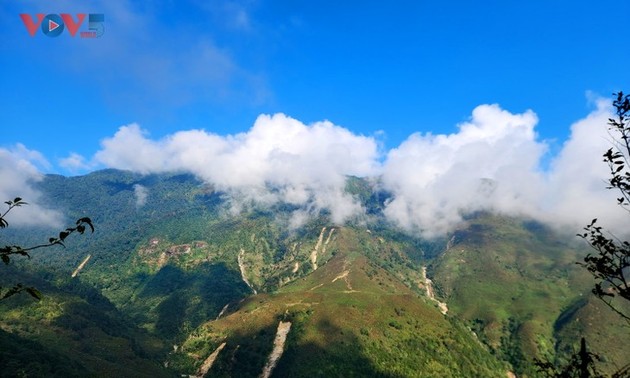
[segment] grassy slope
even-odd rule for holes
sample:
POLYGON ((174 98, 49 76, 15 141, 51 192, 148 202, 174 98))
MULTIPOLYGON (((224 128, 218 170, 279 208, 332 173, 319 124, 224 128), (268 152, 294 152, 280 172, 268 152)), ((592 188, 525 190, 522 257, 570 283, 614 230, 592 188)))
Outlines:
POLYGON ((287 285, 274 293, 254 296, 241 303, 238 309, 221 319, 207 323, 195 331, 178 352, 172 355, 173 363, 192 370, 223 341, 228 341, 209 375, 216 376, 257 376, 261 371, 272 342, 279 318, 292 321, 293 327, 289 335, 285 352, 273 376, 301 377, 368 376, 401 377, 410 376, 442 377, 455 376, 503 376, 506 370, 463 327, 449 320, 393 276, 368 260, 357 246, 367 244, 380 245, 379 241, 366 234, 345 228, 340 230, 335 242, 335 256, 327 263, 311 274, 287 285))

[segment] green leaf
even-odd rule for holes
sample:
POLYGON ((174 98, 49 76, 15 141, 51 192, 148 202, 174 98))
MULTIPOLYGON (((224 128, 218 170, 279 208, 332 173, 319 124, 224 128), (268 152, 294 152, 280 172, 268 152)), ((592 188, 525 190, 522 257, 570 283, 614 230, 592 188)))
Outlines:
POLYGON ((3 262, 7 265, 9 264, 10 260, 9 256, 5 254, 2 254, 1 257, 3 262))

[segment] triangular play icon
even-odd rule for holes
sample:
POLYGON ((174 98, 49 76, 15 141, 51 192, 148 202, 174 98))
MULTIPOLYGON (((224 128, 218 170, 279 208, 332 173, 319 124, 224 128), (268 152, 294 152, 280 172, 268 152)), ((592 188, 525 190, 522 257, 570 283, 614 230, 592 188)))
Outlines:
POLYGON ((56 29, 60 26, 59 24, 49 19, 48 21, 49 27, 49 32, 50 32, 56 29))

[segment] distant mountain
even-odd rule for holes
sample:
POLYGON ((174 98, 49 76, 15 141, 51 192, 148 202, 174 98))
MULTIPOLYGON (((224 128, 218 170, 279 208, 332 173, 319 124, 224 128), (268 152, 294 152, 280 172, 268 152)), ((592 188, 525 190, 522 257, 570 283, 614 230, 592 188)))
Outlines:
MULTIPOLYGON (((0 376, 44 376, 64 365, 63 376, 173 376, 182 374, 216 376, 260 376, 273 350, 278 327, 287 332, 282 354, 271 371, 271 376, 379 376, 388 377, 425 376, 506 376, 507 371, 535 377, 532 361, 536 356, 561 361, 583 334, 606 360, 603 367, 609 371, 624 364, 630 352, 614 338, 630 336, 630 331, 590 296, 591 278, 576 262, 586 253, 582 246, 531 220, 510 218, 485 213, 473 214, 453 233, 430 241, 400 230, 386 221, 381 211, 390 194, 378 190, 376 184, 352 176, 345 189, 364 205, 367 217, 344 225, 332 224, 325 213, 314 216, 299 228, 289 226, 294 205, 280 204, 264 207, 248 204, 238 215, 228 211, 229 196, 187 174, 142 175, 111 169, 77 177, 47 176, 39 185, 45 203, 63 210, 69 221, 85 216, 92 216, 97 232, 68 239, 67 248, 35 251, 31 260, 19 260, 1 270, 2 286, 17 282, 38 286, 46 297, 40 303, 21 295, 0 302, 0 362, 12 368, 0 371, 0 376)), ((56 231, 39 228, 24 230, 8 228, 0 232, 1 242, 32 244, 46 239, 56 231)))

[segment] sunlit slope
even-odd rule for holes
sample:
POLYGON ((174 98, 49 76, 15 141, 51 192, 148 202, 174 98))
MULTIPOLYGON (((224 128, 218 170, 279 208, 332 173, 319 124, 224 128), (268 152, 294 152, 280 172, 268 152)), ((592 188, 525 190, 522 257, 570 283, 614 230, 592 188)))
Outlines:
POLYGON ((505 376, 506 369, 477 341, 469 330, 441 314, 436 307, 401 283, 397 278, 370 261, 357 246, 382 243, 367 233, 348 228, 340 228, 335 241, 336 253, 332 259, 309 275, 283 287, 273 294, 261 294, 248 298, 217 320, 209 322, 198 328, 171 356, 171 362, 182 369, 194 373, 209 355, 225 342, 207 376, 258 376, 262 371, 273 344, 276 329, 280 320, 292 323, 285 347, 285 351, 273 373, 274 377, 306 377, 315 376, 330 377, 353 376, 418 377, 505 376))

